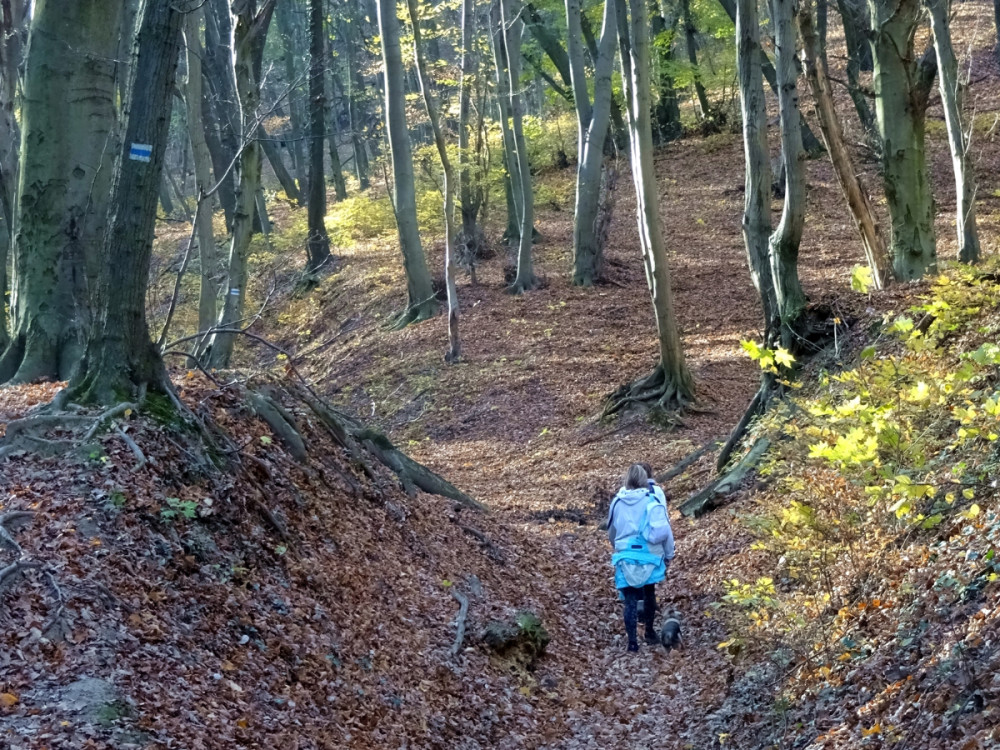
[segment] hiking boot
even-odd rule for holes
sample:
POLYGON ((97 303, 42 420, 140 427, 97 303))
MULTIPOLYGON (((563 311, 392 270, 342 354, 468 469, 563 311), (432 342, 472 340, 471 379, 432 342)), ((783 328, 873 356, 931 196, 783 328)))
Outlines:
POLYGON ((644 639, 646 644, 654 646, 659 645, 661 641, 659 635, 652 629, 646 629, 644 639))
POLYGON ((627 648, 627 652, 638 652, 639 648, 637 642, 629 642, 627 648))

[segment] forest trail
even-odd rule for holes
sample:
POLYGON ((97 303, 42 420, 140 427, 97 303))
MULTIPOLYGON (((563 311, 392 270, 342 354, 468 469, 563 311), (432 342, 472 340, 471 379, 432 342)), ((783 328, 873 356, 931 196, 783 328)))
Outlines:
MULTIPOLYGON (((661 609, 678 608, 684 619, 684 649, 670 653, 643 645, 638 655, 626 653, 620 606, 615 600, 606 535, 598 529, 624 469, 633 461, 646 460, 660 473, 710 439, 726 436, 756 388, 756 366, 743 355, 739 341, 758 335, 758 303, 747 273, 739 220, 742 209, 741 143, 737 135, 676 142, 657 154, 672 272, 686 351, 698 384, 699 405, 683 415, 681 427, 667 432, 632 414, 608 426, 594 422, 605 395, 652 364, 654 335, 649 298, 639 260, 631 185, 623 179, 609 248, 608 283, 590 291, 571 287, 566 279, 571 214, 549 209, 539 223, 538 266, 547 283, 543 289, 517 298, 502 293, 502 264, 495 259, 480 269, 481 287, 460 286, 463 304, 464 362, 451 368, 440 362, 445 321, 438 319, 387 338, 378 332, 374 319, 351 328, 314 374, 360 413, 370 415, 412 454, 487 503, 520 541, 514 574, 523 584, 524 605, 541 613, 553 639, 535 674, 521 676, 531 712, 516 719, 517 733, 497 738, 497 747, 595 748, 660 746, 698 749, 717 746, 721 735, 755 709, 748 685, 746 701, 726 702, 733 673, 726 655, 716 647, 727 635, 710 613, 722 580, 738 566, 751 541, 731 515, 746 508, 746 498, 695 523, 672 513, 678 556, 659 594, 661 609)), ((834 315, 864 314, 864 297, 849 294, 850 267, 861 262, 859 247, 827 161, 809 163, 809 220, 802 256, 802 278, 813 302, 834 305, 834 315)), ((712 478, 715 458, 711 453, 669 484, 673 506, 712 478)), ((937 180, 949 180, 946 151, 935 148, 937 180)), ((546 177, 558 185, 568 172, 546 177)))

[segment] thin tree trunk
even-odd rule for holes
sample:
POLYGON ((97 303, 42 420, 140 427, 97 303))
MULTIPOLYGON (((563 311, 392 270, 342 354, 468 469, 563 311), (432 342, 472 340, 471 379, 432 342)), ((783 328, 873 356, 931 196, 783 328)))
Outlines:
POLYGON ((737 62, 745 153, 745 201, 742 228, 751 276, 762 303, 765 345, 771 346, 777 340, 779 329, 776 300, 769 257, 769 239, 772 231, 771 210, 771 167, 767 137, 767 115, 761 68, 763 53, 760 44, 757 0, 736 0, 736 24, 737 62))
POLYGON ((847 88, 864 133, 866 142, 875 154, 881 155, 881 146, 876 118, 869 103, 868 98, 861 86, 860 75, 866 60, 871 67, 871 48, 866 39, 861 25, 862 21, 867 19, 867 8, 863 5, 856 5, 857 0, 837 0, 841 15, 848 55, 846 64, 847 88))
POLYGON ((627 91, 631 162, 636 195, 638 226, 647 278, 656 317, 659 346, 659 363, 653 374, 632 386, 624 400, 651 402, 665 408, 673 408, 694 398, 694 382, 685 362, 679 331, 674 313, 667 253, 659 210, 659 195, 654 168, 651 117, 649 32, 646 0, 617 0, 617 25, 622 49, 630 59, 622 59, 623 88, 627 91))
POLYGON ((211 167, 211 156, 207 145, 202 114, 203 83, 201 62, 202 56, 200 29, 203 18, 203 10, 199 8, 186 15, 184 32, 187 67, 187 78, 185 93, 188 127, 195 173, 196 189, 196 208, 195 221, 200 263, 200 277, 198 331, 208 331, 216 323, 219 286, 217 279, 219 267, 212 223, 212 201, 208 194, 212 190, 211 167))
POLYGON ((325 80, 324 54, 325 50, 323 0, 310 0, 309 33, 310 38, 309 95, 309 155, 310 169, 309 173, 307 263, 307 271, 315 272, 330 260, 330 244, 325 225, 326 201, 326 185, 324 176, 325 80))
POLYGON ((438 307, 420 238, 417 217, 413 161, 405 108, 404 72, 401 54, 399 21, 394 0, 378 0, 378 15, 385 79, 385 110, 386 128, 390 146, 395 196, 394 202, 398 233, 408 285, 408 307, 395 323, 398 328, 432 317, 437 311, 438 307))
MULTIPOLYGON (((323 87, 325 119, 328 124, 328 134, 327 138, 330 161, 331 178, 334 188, 335 201, 341 201, 346 200, 348 196, 339 151, 339 126, 338 115, 332 90, 330 97, 325 95, 328 77, 331 78, 331 88, 333 83, 333 75, 327 76, 326 65, 322 65, 320 71, 320 79, 323 87)), ((328 60, 332 66, 333 61, 332 44, 325 35, 323 41, 328 60), (330 50, 326 49, 329 43, 330 50)))
POLYGON ((657 6, 652 10, 651 21, 651 31, 654 42, 654 52, 657 62, 657 95, 654 107, 655 135, 658 142, 664 143, 672 141, 681 136, 683 130, 680 118, 680 111, 671 68, 673 64, 673 45, 666 42, 674 33, 673 27, 668 29, 666 20, 657 6))
POLYGON ((822 57, 819 53, 819 38, 813 23, 812 0, 803 0, 798 13, 799 27, 803 42, 803 66, 816 103, 816 109, 827 149, 837 177, 862 241, 867 261, 872 272, 873 284, 876 289, 882 289, 891 279, 891 259, 880 231, 878 221, 867 193, 862 187, 844 141, 840 121, 835 108, 828 80, 821 63, 822 57))
POLYGON ((163 392, 171 387, 164 364, 150 338, 145 311, 145 301, 156 216, 156 196, 165 154, 181 29, 184 13, 168 0, 144 0, 128 91, 125 136, 114 174, 108 221, 106 258, 100 278, 98 316, 88 341, 86 365, 71 387, 70 395, 80 401, 109 404, 132 400, 149 390, 163 392), (149 163, 128 158, 131 143, 152 144, 149 163))
POLYGON ((891 222, 891 250, 895 277, 900 280, 914 280, 935 269, 937 264, 934 224, 934 208, 925 150, 925 124, 927 97, 932 81, 923 61, 918 62, 914 54, 914 35, 922 16, 920 0, 870 0, 875 30, 872 43, 877 116, 883 148, 883 181, 891 222))
POLYGON ((298 203, 302 200, 297 185, 283 162, 279 145, 261 124, 258 128, 260 146, 285 194, 292 201, 298 203))
POLYGON ((203 70, 206 75, 206 90, 212 93, 207 99, 212 109, 212 117, 204 120, 212 132, 208 137, 209 148, 213 150, 213 167, 216 180, 225 183, 219 190, 219 199, 226 217, 227 229, 232 233, 237 211, 239 170, 230 169, 239 151, 242 132, 239 96, 234 76, 233 51, 233 21, 228 0, 205 0, 205 28, 206 40, 203 70))
MULTIPOLYGON (((473 0, 462 0, 462 36, 459 121, 459 160, 460 174, 459 178, 462 225, 461 238, 466 247, 466 255, 472 268, 481 251, 482 241, 482 232, 478 224, 479 211, 482 205, 481 190, 474 187, 471 166, 470 141, 470 120, 472 105, 472 90, 479 65, 473 47, 476 37, 476 8, 473 0)), ((477 185, 480 180, 477 174, 477 185)))
POLYGON ((976 183, 972 168, 967 159, 969 144, 963 129, 958 64, 951 40, 948 0, 925 0, 930 14, 938 67, 938 81, 947 127, 956 185, 956 224, 958 241, 959 259, 966 263, 976 263, 980 257, 980 245, 977 227, 975 201, 976 183))
POLYGON ((459 304, 455 279, 455 244, 456 236, 455 213, 455 173, 447 152, 447 145, 440 121, 439 113, 431 92, 422 50, 419 14, 417 8, 417 0, 408 0, 407 4, 412 27, 416 68, 426 111, 431 125, 444 176, 443 183, 445 231, 445 252, 444 265, 448 311, 448 330, 449 346, 445 356, 445 361, 451 363, 458 361, 461 355, 461 347, 459 331, 459 304))
POLYGON ((534 273, 532 255, 534 215, 533 206, 533 188, 525 137, 523 129, 524 101, 520 80, 521 39, 523 23, 520 13, 515 16, 512 12, 510 0, 499 0, 502 24, 505 34, 504 43, 510 100, 511 126, 514 145, 521 202, 519 215, 520 231, 516 276, 508 291, 517 294, 533 289, 539 284, 534 273))
POLYGON ((699 104, 702 120, 710 115, 710 107, 705 88, 701 81, 701 77, 698 64, 697 53, 697 42, 696 37, 697 31, 690 8, 690 0, 680 0, 684 27, 688 59, 692 67, 692 72, 696 94, 699 104))
POLYGON ((496 0, 491 7, 491 37, 497 85, 496 96, 499 113, 503 151, 502 165, 504 170, 505 195, 507 207, 507 228, 503 236, 506 241, 512 244, 519 241, 521 204, 520 191, 521 182, 519 174, 513 135, 510 124, 511 120, 509 87, 510 83, 506 67, 505 38, 499 4, 496 0))
MULTIPOLYGON (((274 7, 274 0, 267 0, 261 10, 254 12, 255 1, 248 0, 239 7, 233 30, 234 68, 243 146, 238 165, 239 177, 228 261, 228 269, 223 306, 218 327, 224 329, 237 327, 242 318, 248 277, 247 259, 256 211, 256 198, 261 176, 261 150, 257 132, 260 95, 260 71, 263 48, 274 7)), ((209 345, 208 364, 218 369, 229 367, 236 334, 220 332, 213 335, 209 345)))
MULTIPOLYGON (((574 285, 591 286, 600 276, 603 249, 601 233, 595 231, 599 215, 603 153, 609 125, 612 90, 612 78, 617 30, 615 0, 606 0, 605 4, 601 39, 595 64, 593 107, 587 99, 590 116, 584 126, 584 113, 578 110, 580 144, 578 154, 576 197, 574 220, 574 285)), ((573 35, 579 33, 579 20, 569 21, 572 12, 579 14, 579 6, 570 9, 575 0, 567 0, 567 14, 570 38, 570 54, 572 59, 575 50, 582 58, 582 51, 573 41, 573 35)), ((588 96, 586 79, 579 81, 580 96, 588 96)), ((577 91, 577 69, 573 66, 574 90, 577 91)), ((578 75, 583 76, 582 63, 578 75)))
POLYGON ((369 171, 370 167, 364 135, 364 108, 359 105, 359 101, 364 95, 365 88, 364 79, 356 59, 354 23, 350 29, 345 29, 344 34, 348 60, 348 101, 350 112, 352 145, 355 158, 355 169, 360 189, 366 190, 370 187, 369 171))
POLYGON ((775 28, 776 68, 778 82, 782 156, 785 175, 785 189, 782 216, 770 242, 770 256, 783 341, 786 347, 790 346, 791 334, 805 308, 806 299, 800 283, 797 266, 799 247, 804 227, 805 211, 805 175, 800 124, 801 120, 797 86, 798 71, 796 63, 796 36, 794 12, 794 0, 771 0, 771 13, 775 28))
POLYGON ((114 157, 116 110, 115 59, 122 5, 121 0, 85 0, 67 5, 53 0, 36 1, 25 69, 21 151, 11 303, 14 319, 14 335, 0 362, 0 381, 31 382, 43 379, 64 379, 73 373, 81 359, 91 322, 91 297, 99 271, 114 157))
MULTIPOLYGON (((300 185, 305 188, 308 178, 308 163, 303 150, 304 137, 307 117, 301 91, 302 84, 300 71, 297 62, 302 43, 302 36, 298 19, 299 12, 297 4, 288 1, 276 4, 275 18, 282 41, 282 54, 287 82, 292 88, 289 93, 289 118, 290 122, 289 139, 294 169, 300 185)), ((265 147, 265 154, 272 164, 274 160, 265 147)), ((296 197, 300 193, 296 189, 296 197)))

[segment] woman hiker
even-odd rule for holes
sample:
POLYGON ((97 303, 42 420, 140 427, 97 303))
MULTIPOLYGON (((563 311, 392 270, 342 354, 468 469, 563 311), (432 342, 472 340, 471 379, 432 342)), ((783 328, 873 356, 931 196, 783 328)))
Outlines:
POLYGON ((674 556, 674 543, 665 505, 650 488, 648 472, 639 464, 633 464, 626 473, 624 486, 611 502, 608 519, 608 535, 613 547, 612 564, 615 570, 615 585, 624 601, 624 620, 628 641, 628 651, 638 651, 637 626, 637 605, 641 597, 644 604, 643 613, 646 643, 654 644, 659 642, 654 623, 656 609, 655 584, 665 578, 667 566, 674 556))

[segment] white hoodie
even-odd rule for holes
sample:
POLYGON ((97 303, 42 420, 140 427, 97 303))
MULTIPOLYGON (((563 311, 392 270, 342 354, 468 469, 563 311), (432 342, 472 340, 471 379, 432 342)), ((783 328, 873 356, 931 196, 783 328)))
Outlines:
POLYGON ((646 488, 636 489, 621 489, 610 504, 608 522, 608 537, 617 550, 619 542, 639 534, 643 516, 650 501, 654 501, 655 505, 650 509, 648 542, 650 547, 650 551, 662 555, 665 560, 670 561, 675 557, 674 541, 665 505, 646 488))

